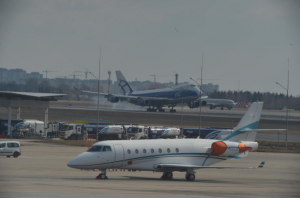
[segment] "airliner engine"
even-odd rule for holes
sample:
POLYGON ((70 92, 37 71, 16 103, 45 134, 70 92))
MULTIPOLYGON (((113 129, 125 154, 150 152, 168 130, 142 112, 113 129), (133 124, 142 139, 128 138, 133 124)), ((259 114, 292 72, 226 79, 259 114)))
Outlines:
POLYGON ((116 103, 120 101, 119 97, 113 96, 111 96, 111 98, 110 96, 108 100, 113 103, 116 103))
POLYGON ((141 101, 140 99, 140 105, 143 106, 149 106, 150 104, 150 100, 146 99, 142 99, 141 101))
POLYGON ((256 149, 258 145, 257 142, 253 142, 249 143, 249 144, 252 144, 247 146, 243 143, 233 142, 229 142, 217 141, 212 144, 211 149, 212 153, 215 155, 225 156, 236 155, 240 153, 242 153, 246 151, 254 150, 256 149))

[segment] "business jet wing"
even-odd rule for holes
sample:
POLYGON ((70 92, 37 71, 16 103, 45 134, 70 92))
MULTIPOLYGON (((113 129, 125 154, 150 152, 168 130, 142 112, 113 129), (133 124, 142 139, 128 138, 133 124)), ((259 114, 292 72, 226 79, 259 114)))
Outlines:
POLYGON ((262 161, 259 166, 255 167, 239 167, 221 166, 199 166, 183 164, 158 164, 157 163, 156 168, 161 170, 178 171, 185 171, 191 169, 252 169, 263 168, 265 161, 262 161))
POLYGON ((253 131, 258 132, 273 131, 284 131, 287 129, 246 129, 242 130, 238 130, 238 131, 243 132, 249 132, 253 131))

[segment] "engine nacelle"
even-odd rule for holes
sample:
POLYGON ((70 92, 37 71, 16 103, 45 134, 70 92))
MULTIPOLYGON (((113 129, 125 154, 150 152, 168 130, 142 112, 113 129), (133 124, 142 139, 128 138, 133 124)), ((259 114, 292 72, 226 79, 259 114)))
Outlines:
POLYGON ((149 106, 150 104, 150 100, 146 99, 142 99, 141 101, 140 99, 140 105, 143 106, 149 106))
POLYGON ((120 101, 119 97, 113 96, 112 96, 107 100, 113 103, 116 103, 120 101))
POLYGON ((242 153, 246 151, 255 150, 258 146, 257 142, 241 143, 235 142, 231 142, 217 141, 213 143, 211 147, 211 150, 214 155, 227 156, 236 155, 240 153, 242 153), (248 145, 245 145, 246 144, 248 145))
POLYGON ((206 106, 207 104, 208 103, 204 100, 201 101, 201 106, 206 106))

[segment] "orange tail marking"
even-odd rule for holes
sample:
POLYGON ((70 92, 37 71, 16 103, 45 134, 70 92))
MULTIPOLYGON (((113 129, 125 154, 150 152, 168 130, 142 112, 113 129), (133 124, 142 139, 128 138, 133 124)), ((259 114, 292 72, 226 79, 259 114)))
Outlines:
POLYGON ((252 147, 248 147, 244 144, 243 143, 239 143, 239 151, 240 153, 250 150, 252 150, 252 147))

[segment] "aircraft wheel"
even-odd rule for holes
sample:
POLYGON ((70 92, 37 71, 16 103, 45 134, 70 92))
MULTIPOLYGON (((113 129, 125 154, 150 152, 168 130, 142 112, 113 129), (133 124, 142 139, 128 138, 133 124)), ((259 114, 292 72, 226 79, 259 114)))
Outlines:
POLYGON ((100 174, 95 178, 98 179, 108 179, 108 177, 104 174, 100 173, 102 174, 100 174))
POLYGON ((223 106, 221 109, 222 110, 224 110, 223 106))
POLYGON ((167 180, 168 179, 172 179, 173 177, 173 173, 171 172, 169 172, 165 174, 167 180))
POLYGON ((193 174, 187 173, 186 176, 185 176, 187 181, 194 181, 195 179, 195 174, 193 174))
POLYGON ((9 158, 12 156, 5 156, 9 158))

